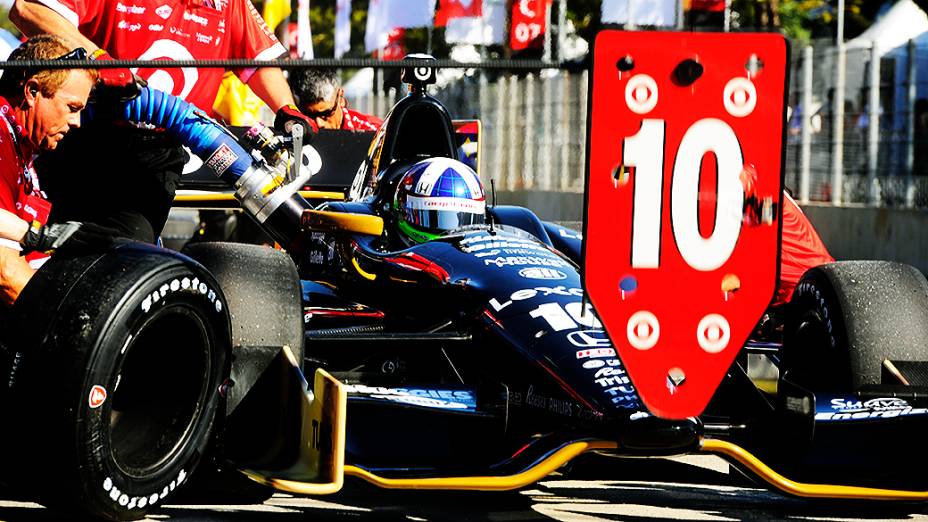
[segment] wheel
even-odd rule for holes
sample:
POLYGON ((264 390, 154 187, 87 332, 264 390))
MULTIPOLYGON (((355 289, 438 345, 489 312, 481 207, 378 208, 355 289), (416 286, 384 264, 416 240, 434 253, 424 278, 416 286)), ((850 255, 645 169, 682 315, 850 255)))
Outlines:
MULTIPOLYGON (((250 346, 289 346, 302 368, 304 341, 300 279, 295 266, 291 259, 281 251, 259 245, 215 242, 189 244, 183 252, 203 264, 216 278, 228 300, 233 332, 233 355, 238 356, 250 346)), ((193 503, 246 503, 259 504, 271 497, 275 490, 249 479, 226 464, 227 450, 223 440, 217 438, 211 446, 206 464, 184 495, 184 500, 193 503)), ((244 393, 240 382, 232 391, 237 394, 244 393)), ((233 360, 233 380, 238 381, 233 360)))
POLYGON ((789 380, 813 391, 850 392, 868 384, 880 384, 883 360, 928 361, 928 282, 918 270, 908 265, 882 261, 848 261, 828 264, 813 268, 805 273, 796 288, 789 304, 784 332, 783 370, 787 373, 789 380))
POLYGON ((171 496, 193 473, 208 442, 220 400, 220 386, 228 374, 228 354, 231 346, 228 307, 217 283, 202 267, 178 254, 143 245, 128 244, 91 257, 51 259, 30 281, 10 312, 6 346, 13 355, 1 375, 6 386, 2 398, 9 416, 4 431, 6 452, 4 468, 8 481, 48 506, 110 520, 136 520, 171 496))

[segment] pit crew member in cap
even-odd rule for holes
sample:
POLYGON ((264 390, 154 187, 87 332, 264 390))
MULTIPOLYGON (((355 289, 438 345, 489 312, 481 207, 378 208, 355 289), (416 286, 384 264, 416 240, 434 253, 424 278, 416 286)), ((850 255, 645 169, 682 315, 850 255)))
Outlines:
POLYGON ((292 71, 288 80, 294 95, 298 102, 299 109, 307 116, 313 119, 319 128, 364 131, 377 131, 383 122, 380 118, 353 110, 347 107, 347 101, 334 69, 328 68, 305 68, 292 71))
MULTIPOLYGON (((223 59, 234 58, 271 60, 287 53, 248 0, 16 0, 10 12, 10 18, 25 34, 54 33, 75 45, 85 46, 95 60, 126 59, 161 60, 223 59)), ((36 164, 55 207, 50 220, 57 222, 71 220, 95 222, 118 229, 123 236, 153 243, 163 228, 187 156, 177 141, 158 131, 110 123, 100 118, 69 138, 61 150, 36 164), (100 155, 101 144, 106 144, 107 155, 100 155)), ((95 98, 103 98, 106 92, 120 102, 132 97, 137 77, 147 81, 151 87, 170 92, 210 113, 224 72, 213 68, 145 68, 136 70, 100 68, 101 83, 106 86, 95 98)), ((296 109, 288 84, 279 68, 254 68, 237 71, 241 79, 276 112, 275 126, 282 130, 299 121, 308 135, 315 124, 296 109)))
MULTIPOLYGON (((2 224, 7 230, 6 239, 0 239, 0 301, 6 305, 12 304, 35 271, 48 257, 36 252, 22 258, 19 240, 32 233, 32 239, 47 231, 44 226, 51 207, 40 187, 33 165, 33 157, 40 152, 54 150, 65 135, 80 125, 80 113, 84 108, 97 77, 94 69, 25 69, 6 69, 0 77, 0 182, 0 209, 9 213, 2 224), (9 233, 11 225, 14 233, 9 233)), ((86 51, 80 48, 72 50, 62 39, 48 35, 32 37, 12 52, 8 61, 66 59, 71 60, 86 58, 86 51)))

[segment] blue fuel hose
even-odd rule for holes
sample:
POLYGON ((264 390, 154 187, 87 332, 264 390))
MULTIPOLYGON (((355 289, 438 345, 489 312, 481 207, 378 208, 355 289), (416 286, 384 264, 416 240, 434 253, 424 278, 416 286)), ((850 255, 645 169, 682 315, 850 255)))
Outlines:
POLYGON ((204 161, 204 166, 232 187, 252 164, 252 158, 231 134, 195 106, 168 93, 144 86, 139 96, 126 104, 124 116, 128 121, 152 125, 169 133, 204 161))

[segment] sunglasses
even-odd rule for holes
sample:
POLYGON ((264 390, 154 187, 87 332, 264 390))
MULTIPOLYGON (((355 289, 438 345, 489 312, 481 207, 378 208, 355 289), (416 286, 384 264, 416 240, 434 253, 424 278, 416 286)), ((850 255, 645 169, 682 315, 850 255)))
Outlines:
POLYGON ((316 119, 314 118, 328 119, 332 117, 338 109, 343 94, 341 89, 338 89, 331 108, 321 111, 316 111, 310 110, 307 106, 301 107, 303 113, 310 118, 316 119))
POLYGON ((86 50, 82 47, 78 47, 67 53, 54 59, 54 60, 59 61, 84 60, 88 60, 88 54, 86 50))

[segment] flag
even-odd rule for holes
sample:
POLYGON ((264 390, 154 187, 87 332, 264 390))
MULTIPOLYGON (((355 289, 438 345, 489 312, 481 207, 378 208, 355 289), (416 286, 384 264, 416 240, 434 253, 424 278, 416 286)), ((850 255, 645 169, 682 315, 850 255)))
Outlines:
POLYGON ((405 40, 405 29, 401 28, 395 28, 388 33, 388 40, 382 51, 381 59, 388 61, 402 60, 406 55, 405 40))
POLYGON ((540 48, 543 44, 543 36, 546 29, 546 24, 548 0, 514 0, 511 23, 510 46, 512 50, 522 50, 528 48, 540 48))
POLYGON ((432 26, 436 0, 370 0, 367 16, 368 15, 365 38, 366 51, 371 52, 383 48, 387 43, 387 38, 390 31, 395 28, 406 28, 428 26, 432 26))
POLYGON ((228 71, 224 75, 212 109, 218 114, 230 125, 234 126, 249 127, 261 122, 260 114, 264 102, 254 94, 247 85, 241 82, 234 72, 228 71))
POLYGON ((304 59, 313 59, 314 55, 312 43, 312 38, 309 15, 310 9, 310 0, 298 0, 297 7, 297 53, 299 58, 304 59))
POLYGON ((350 36, 351 28, 350 24, 351 4, 350 0, 336 0, 335 33, 334 58, 339 58, 350 50, 350 36))
POLYGON ((674 26, 676 22, 676 0, 602 0, 601 22, 605 23, 656 26, 674 26), (628 8, 631 1, 631 10, 628 8), (631 13, 631 20, 628 18, 631 13))
POLYGON ((482 17, 465 17, 448 19, 445 31, 445 40, 449 43, 458 43, 480 45, 502 44, 505 42, 506 0, 483 0, 482 17))
POLYGON ((726 4, 726 0, 690 0, 689 10, 712 12, 724 12, 726 4))
POLYGON ((289 18, 291 11, 291 7, 290 0, 266 0, 264 4, 262 16, 272 31, 274 31, 280 23, 289 18))
POLYGON ((482 16, 482 0, 439 0, 440 4, 435 16, 434 26, 439 27, 444 27, 449 20, 459 18, 476 18, 482 16))

